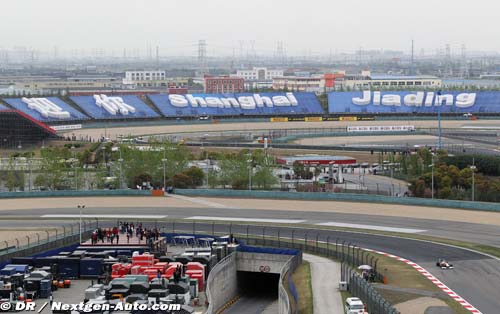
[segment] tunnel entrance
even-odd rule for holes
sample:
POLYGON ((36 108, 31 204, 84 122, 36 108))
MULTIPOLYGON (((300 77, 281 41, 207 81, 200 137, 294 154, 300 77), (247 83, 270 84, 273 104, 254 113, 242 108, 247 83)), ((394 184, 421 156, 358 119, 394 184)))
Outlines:
POLYGON ((224 313, 227 314, 251 314, 260 313, 267 309, 270 306, 277 306, 278 294, 278 289, 280 274, 239 271, 237 273, 238 293, 240 299, 224 313))
POLYGON ((279 274, 250 272, 238 271, 237 274, 237 278, 239 294, 243 296, 250 296, 254 297, 261 296, 265 296, 266 298, 277 299, 278 297, 278 288, 280 276, 279 274))

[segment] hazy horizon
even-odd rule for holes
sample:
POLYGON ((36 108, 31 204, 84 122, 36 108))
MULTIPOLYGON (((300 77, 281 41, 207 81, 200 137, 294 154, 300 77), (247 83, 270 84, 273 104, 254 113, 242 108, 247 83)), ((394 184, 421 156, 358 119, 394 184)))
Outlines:
POLYGON ((17 0, 2 3, 0 25, 2 29, 2 47, 7 48, 22 46, 49 51, 57 47, 61 50, 101 48, 120 56, 124 48, 145 50, 147 46, 159 46, 162 54, 169 55, 195 54, 199 39, 207 40, 207 54, 231 55, 249 52, 253 43, 256 54, 271 55, 276 51, 277 42, 282 41, 288 55, 319 54, 352 51, 360 49, 380 49, 410 52, 411 40, 415 40, 415 50, 418 55, 423 48, 428 55, 450 44, 453 53, 457 54, 464 43, 469 51, 500 51, 500 40, 495 40, 500 26, 498 15, 500 4, 484 0, 475 1, 473 6, 449 0, 437 1, 424 0, 411 5, 395 0, 383 0, 376 2, 351 2, 279 0, 270 1, 258 0, 243 2, 238 1, 216 0, 211 1, 189 0, 178 2, 159 0, 142 1, 138 0, 73 1, 61 0, 17 0))

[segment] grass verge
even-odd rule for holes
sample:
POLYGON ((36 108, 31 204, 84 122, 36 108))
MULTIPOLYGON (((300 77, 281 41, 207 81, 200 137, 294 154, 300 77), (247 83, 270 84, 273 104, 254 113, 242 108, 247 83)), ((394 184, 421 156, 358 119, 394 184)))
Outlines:
POLYGON ((292 275, 292 279, 297 289, 298 299, 299 299, 298 306, 298 314, 307 314, 314 313, 313 299, 313 295, 311 279, 311 273, 310 266, 309 262, 304 261, 296 270, 292 275))

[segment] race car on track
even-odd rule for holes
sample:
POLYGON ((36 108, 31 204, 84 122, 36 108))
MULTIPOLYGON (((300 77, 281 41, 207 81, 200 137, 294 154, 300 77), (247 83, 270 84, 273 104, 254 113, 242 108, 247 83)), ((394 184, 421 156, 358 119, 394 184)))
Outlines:
POLYGON ((454 266, 445 260, 446 259, 441 258, 436 262, 436 266, 440 267, 442 269, 454 269, 454 266))

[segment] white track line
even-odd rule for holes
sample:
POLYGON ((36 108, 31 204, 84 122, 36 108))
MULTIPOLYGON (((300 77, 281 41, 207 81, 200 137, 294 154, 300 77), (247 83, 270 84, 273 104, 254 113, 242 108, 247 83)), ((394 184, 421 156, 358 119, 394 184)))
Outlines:
POLYGON ((341 227, 358 229, 375 230, 392 232, 409 233, 411 234, 418 233, 426 232, 427 230, 407 228, 399 228, 382 226, 372 225, 356 224, 344 223, 330 222, 326 222, 324 223, 317 223, 316 225, 320 226, 324 226, 341 227))
POLYGON ((227 208, 227 206, 223 204, 218 203, 202 199, 189 197, 184 196, 180 195, 170 194, 169 197, 170 197, 198 204, 214 208, 227 208))
POLYGON ((46 214, 39 217, 44 218, 80 218, 78 217, 87 218, 105 218, 122 219, 120 218, 127 219, 162 219, 168 217, 165 215, 126 215, 120 214, 112 215, 114 214, 94 215, 89 215, 69 214, 46 214))
POLYGON ((191 216, 193 217, 188 217, 183 219, 190 220, 198 220, 221 221, 227 221, 250 222, 255 222, 272 223, 295 224, 302 223, 306 221, 304 220, 280 219, 272 219, 252 218, 248 218, 226 217, 221 217, 199 216, 191 216))

